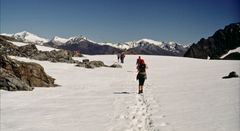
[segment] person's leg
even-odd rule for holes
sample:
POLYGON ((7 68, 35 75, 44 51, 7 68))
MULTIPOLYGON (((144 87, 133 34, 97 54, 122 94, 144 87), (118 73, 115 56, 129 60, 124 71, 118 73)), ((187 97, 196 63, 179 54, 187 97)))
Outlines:
POLYGON ((138 79, 139 83, 138 90, 138 94, 140 94, 140 86, 141 82, 140 79, 138 79))
POLYGON ((144 79, 143 78, 139 78, 139 94, 143 92, 142 90, 143 86, 144 79))
POLYGON ((143 93, 143 87, 145 80, 146 79, 142 79, 142 82, 141 85, 142 83, 141 88, 141 93, 143 93))
POLYGON ((139 84, 138 94, 142 93, 141 92, 141 86, 139 84))
POLYGON ((141 84, 139 91, 139 93, 142 93, 142 86, 141 84))

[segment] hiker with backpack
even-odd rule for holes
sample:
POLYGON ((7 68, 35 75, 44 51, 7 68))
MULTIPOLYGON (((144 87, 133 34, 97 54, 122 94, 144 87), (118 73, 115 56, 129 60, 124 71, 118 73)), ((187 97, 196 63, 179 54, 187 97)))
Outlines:
POLYGON ((140 62, 141 58, 141 56, 139 56, 136 62, 137 67, 138 66, 140 62))
POLYGON ((140 56, 139 62, 137 66, 138 73, 136 79, 139 80, 139 87, 138 94, 144 93, 143 92, 143 86, 145 81, 147 77, 146 73, 146 69, 147 67, 143 59, 142 60, 140 56))
POLYGON ((125 55, 123 51, 120 56, 121 62, 121 63, 125 63, 124 62, 125 55))

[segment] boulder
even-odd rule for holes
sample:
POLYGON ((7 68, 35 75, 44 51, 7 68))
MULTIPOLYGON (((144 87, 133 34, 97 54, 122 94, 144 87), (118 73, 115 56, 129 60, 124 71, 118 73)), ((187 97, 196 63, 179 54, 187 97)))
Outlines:
POLYGON ((20 53, 21 57, 30 57, 34 56, 34 55, 39 53, 38 49, 37 49, 36 45, 32 44, 28 44, 30 45, 20 46, 18 49, 20 53))
POLYGON ((79 63, 75 66, 80 67, 91 68, 92 69, 98 67, 107 67, 107 65, 106 65, 101 61, 89 61, 88 59, 84 59, 83 62, 77 62, 79 63))
POLYGON ((232 78, 234 78, 239 77, 236 72, 232 71, 233 72, 230 72, 228 76, 224 76, 223 79, 232 78))
MULTIPOLYGON (((5 81, 2 87, 6 87, 6 81, 11 81, 8 83, 15 83, 15 85, 19 85, 19 83, 24 83, 31 87, 52 87, 56 86, 54 83, 55 79, 49 76, 45 73, 44 68, 40 65, 36 63, 29 63, 17 61, 10 58, 5 55, 1 55, 0 58, 0 68, 5 75, 1 75, 2 81, 5 81), (19 82, 20 79, 23 82, 19 82)), ((11 87, 14 89, 18 89, 13 86, 11 87)), ((24 85, 23 89, 24 88, 29 88, 24 85)), ((7 88, 2 88, 5 89, 7 88)))
POLYGON ((90 65, 94 67, 105 67, 106 65, 101 61, 90 61, 89 64, 90 65))
POLYGON ((87 63, 90 62, 89 59, 83 59, 82 61, 83 63, 87 63))
POLYGON ((31 87, 23 81, 14 75, 10 73, 6 70, 2 68, 0 68, 0 89, 11 91, 15 91, 19 90, 26 91, 31 91, 35 88, 31 87))

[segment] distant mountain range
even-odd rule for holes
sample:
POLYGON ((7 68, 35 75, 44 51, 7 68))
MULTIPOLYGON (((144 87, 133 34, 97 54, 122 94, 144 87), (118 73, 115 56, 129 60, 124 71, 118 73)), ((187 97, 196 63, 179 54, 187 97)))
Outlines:
POLYGON ((36 44, 48 46, 58 48, 74 51, 79 51, 80 53, 93 55, 98 54, 114 54, 125 51, 123 52, 130 54, 136 54, 157 55, 178 56, 183 56, 183 54, 188 50, 189 46, 179 44, 175 42, 168 42, 157 41, 149 39, 142 39, 140 40, 121 43, 98 43, 91 40, 83 36, 79 36, 67 38, 63 38, 56 36, 53 39, 49 40, 40 37, 32 33, 26 32, 28 31, 24 31, 14 34, 8 34, 4 33, 0 35, 2 35, 14 38, 17 41, 36 44))

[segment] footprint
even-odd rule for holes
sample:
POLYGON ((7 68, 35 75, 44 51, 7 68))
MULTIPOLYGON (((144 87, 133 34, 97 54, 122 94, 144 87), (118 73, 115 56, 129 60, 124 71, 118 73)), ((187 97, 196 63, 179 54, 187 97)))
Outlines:
POLYGON ((165 118, 167 116, 163 115, 160 115, 159 118, 165 118))
POLYGON ((163 123, 160 124, 160 126, 164 127, 170 124, 168 123, 163 122, 163 123))

